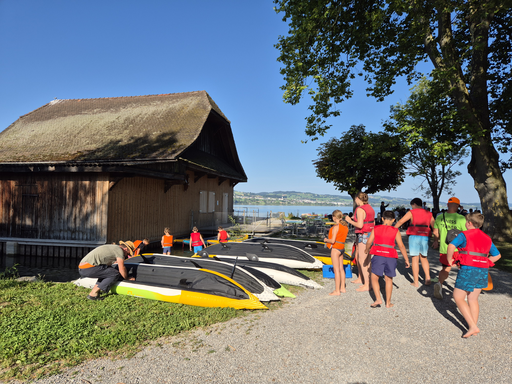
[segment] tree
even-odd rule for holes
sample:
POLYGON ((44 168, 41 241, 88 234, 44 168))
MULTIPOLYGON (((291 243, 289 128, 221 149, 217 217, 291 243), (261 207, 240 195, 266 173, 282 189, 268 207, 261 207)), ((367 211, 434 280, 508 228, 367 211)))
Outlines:
POLYGON ((351 81, 357 75, 363 76, 369 83, 367 93, 381 100, 392 92, 392 87, 398 77, 405 76, 411 82, 419 77, 416 67, 420 62, 429 61, 433 64, 432 76, 449 85, 448 90, 460 116, 466 122, 464 129, 471 139, 471 160, 467 168, 474 181, 486 219, 485 230, 497 240, 504 237, 512 238, 512 216, 509 210, 505 183, 500 168, 499 156, 492 139, 493 130, 500 130, 505 141, 498 143, 498 149, 505 151, 511 147, 505 144, 510 140, 512 111, 512 19, 510 0, 493 1, 459 0, 414 0, 408 1, 386 0, 275 0, 277 13, 284 13, 283 21, 289 21, 289 36, 281 36, 276 46, 280 51, 279 60, 285 65, 281 70, 286 82, 283 88, 285 101, 296 105, 306 89, 312 98, 311 115, 307 118, 306 133, 313 137, 324 134, 328 127, 327 118, 341 114, 336 105, 352 96, 351 81))
POLYGON ((341 192, 346 192, 354 199, 358 192, 362 191, 366 193, 371 194, 381 191, 394 189, 404 181, 404 164, 402 157, 404 150, 404 146, 400 144, 399 138, 386 133, 376 133, 366 132, 364 125, 358 125, 350 128, 340 139, 333 138, 318 147, 318 158, 313 162, 318 176, 323 179, 334 184, 335 188, 341 192))
POLYGON ((419 187, 428 198, 432 197, 434 208, 439 210, 439 200, 443 192, 452 193, 452 188, 456 183, 456 177, 462 174, 458 171, 453 170, 454 165, 463 165, 462 159, 468 154, 465 149, 468 145, 470 139, 468 135, 463 133, 465 121, 460 119, 454 104, 443 86, 439 82, 423 77, 412 89, 411 95, 405 104, 397 104, 391 107, 391 120, 385 123, 386 131, 400 135, 410 149, 405 158, 406 165, 410 168, 407 174, 413 177, 420 177, 424 179, 419 187), (427 186, 423 185, 426 180, 427 186))

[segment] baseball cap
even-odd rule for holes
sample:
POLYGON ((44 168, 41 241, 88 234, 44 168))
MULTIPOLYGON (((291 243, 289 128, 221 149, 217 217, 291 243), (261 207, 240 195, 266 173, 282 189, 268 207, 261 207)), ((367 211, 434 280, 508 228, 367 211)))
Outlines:
POLYGON ((456 203, 456 204, 460 205, 460 201, 459 199, 455 197, 451 197, 448 201, 448 204, 452 203, 456 203))

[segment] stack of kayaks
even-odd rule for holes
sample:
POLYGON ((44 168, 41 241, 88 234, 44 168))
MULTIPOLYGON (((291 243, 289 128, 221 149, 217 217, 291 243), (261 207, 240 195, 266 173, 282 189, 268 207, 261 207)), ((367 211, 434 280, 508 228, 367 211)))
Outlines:
MULTIPOLYGON (((114 284, 110 291, 116 293, 156 300, 205 307, 230 307, 238 309, 267 309, 258 298, 236 281, 220 273, 206 269, 175 266, 156 265, 139 263, 130 263, 128 259, 126 263, 131 275, 135 277, 135 281, 121 281, 114 284)), ((75 281, 76 285, 92 288, 96 282, 96 279, 82 278, 75 281)))
POLYGON ((259 260, 283 265, 291 268, 300 269, 321 269, 323 265, 321 261, 315 258, 303 250, 286 244, 273 244, 245 242, 239 243, 233 242, 231 243, 214 244, 206 248, 206 250, 210 257, 229 258, 233 259, 242 258, 250 259, 255 257, 259 260))

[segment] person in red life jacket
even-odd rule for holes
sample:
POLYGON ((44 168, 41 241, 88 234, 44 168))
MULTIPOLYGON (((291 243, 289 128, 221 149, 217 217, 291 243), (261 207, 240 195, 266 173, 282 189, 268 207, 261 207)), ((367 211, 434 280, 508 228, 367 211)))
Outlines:
POLYGON ((348 224, 343 219, 342 211, 336 210, 332 214, 332 219, 336 225, 332 226, 329 231, 329 237, 324 239, 324 241, 331 250, 331 257, 335 279, 335 290, 328 294, 332 296, 337 296, 346 292, 345 283, 345 272, 343 264, 343 256, 345 249, 345 243, 348 232, 348 224))
POLYGON ((162 237, 161 241, 161 245, 163 249, 163 254, 166 255, 170 255, 171 253, 173 242, 173 237, 170 233, 170 228, 166 227, 165 229, 164 227, 164 234, 162 237))
POLYGON ((447 206, 448 208, 447 212, 444 212, 436 217, 433 231, 434 239, 432 246, 433 250, 439 248, 439 260, 442 265, 442 270, 439 272, 438 281, 434 286, 434 298, 443 299, 442 287, 444 282, 448 278, 451 267, 447 259, 447 248, 446 237, 449 230, 456 229, 463 231, 466 229, 466 221, 465 217, 457 213, 457 211, 460 205, 460 200, 455 197, 451 197, 448 201, 447 206))
POLYGON ((400 228, 402 224, 410 220, 406 233, 409 237, 409 256, 411 257, 412 265, 413 283, 410 284, 415 287, 419 287, 419 263, 420 259, 425 278, 425 285, 431 285, 429 263, 427 257, 430 235, 435 222, 432 213, 426 210, 422 206, 423 204, 421 198, 415 198, 410 202, 411 208, 395 225, 395 228, 400 228))
POLYGON ((134 252, 134 256, 138 256, 142 254, 144 250, 150 242, 149 243, 149 239, 146 238, 144 239, 138 243, 136 241, 134 244, 136 247, 134 252))
POLYGON ((224 227, 219 226, 218 228, 218 232, 217 239, 219 242, 220 243, 227 243, 230 236, 223 228, 224 227))
POLYGON ((356 257, 358 272, 358 278, 351 283, 363 284, 355 290, 357 291, 369 291, 370 287, 370 263, 371 259, 369 255, 365 253, 365 247, 375 222, 375 213, 372 207, 368 203, 368 194, 359 191, 354 200, 357 206, 357 207, 354 213, 354 220, 347 215, 344 220, 355 227, 357 250, 356 257))
POLYGON ((406 269, 410 266, 406 249, 403 243, 399 229, 392 226, 395 220, 393 211, 385 211, 383 215, 383 225, 376 226, 372 231, 365 247, 365 253, 373 256, 371 263, 371 272, 372 286, 375 297, 375 301, 370 307, 375 308, 380 307, 382 303, 379 281, 380 276, 384 276, 385 282, 386 307, 389 308, 393 306, 391 299, 393 284, 393 279, 396 275, 396 271, 398 254, 395 248, 395 241, 398 246, 405 260, 406 269))
POLYGON ((456 281, 453 296, 459 310, 468 324, 468 332, 462 336, 467 338, 480 332, 477 325, 479 314, 479 307, 478 298, 483 288, 487 287, 489 268, 493 266, 495 262, 501 258, 501 254, 493 243, 490 237, 480 230, 484 222, 484 216, 479 213, 471 213, 466 216, 466 226, 467 230, 461 233, 448 245, 447 256, 448 262, 452 263, 454 260, 460 262, 460 269, 456 281), (454 253, 459 248, 459 254, 454 259, 454 253))
POLYGON ((200 252, 205 244, 205 243, 201 235, 198 230, 198 228, 194 226, 192 232, 190 236, 189 247, 189 248, 191 252, 193 247, 193 252, 196 253, 200 252))

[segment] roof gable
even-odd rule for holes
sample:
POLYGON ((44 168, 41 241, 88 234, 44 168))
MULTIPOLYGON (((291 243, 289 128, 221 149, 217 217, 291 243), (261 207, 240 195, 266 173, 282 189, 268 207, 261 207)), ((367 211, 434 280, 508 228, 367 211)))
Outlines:
POLYGON ((103 160, 112 161, 138 158, 149 159, 174 159, 197 139, 212 109, 229 124, 228 120, 205 91, 159 95, 90 99, 55 100, 20 118, 0 134, 0 162, 90 161, 95 160, 103 160))

